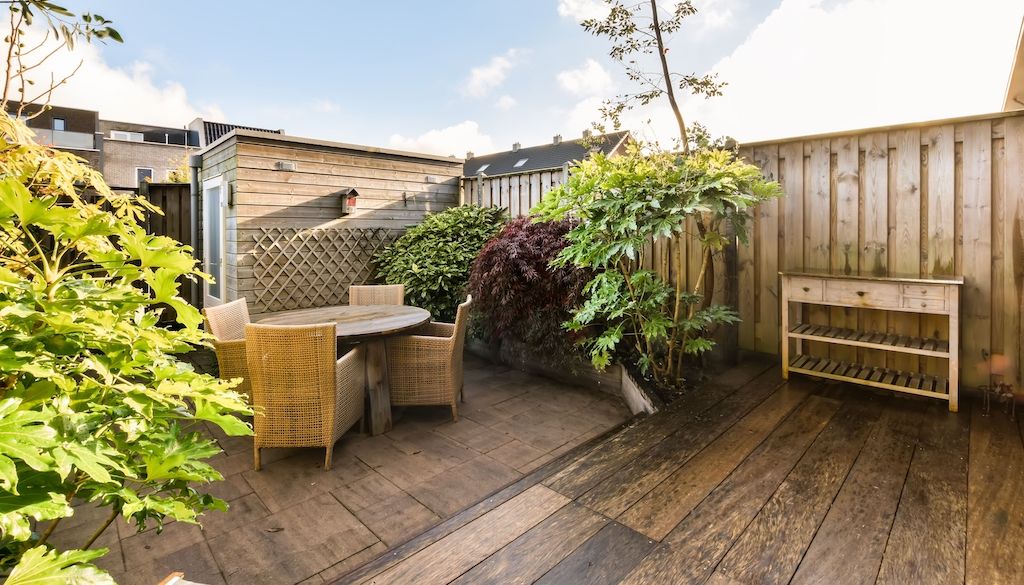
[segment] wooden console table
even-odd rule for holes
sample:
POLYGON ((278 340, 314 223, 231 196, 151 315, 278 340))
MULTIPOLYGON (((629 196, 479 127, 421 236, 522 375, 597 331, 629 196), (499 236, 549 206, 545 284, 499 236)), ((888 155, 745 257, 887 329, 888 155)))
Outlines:
POLYGON ((781 272, 781 354, 783 377, 787 379, 790 372, 794 372, 946 400, 950 411, 958 411, 958 390, 959 312, 961 279, 936 279, 846 276, 801 272, 781 272), (948 316, 948 340, 924 338, 885 332, 866 331, 802 323, 790 323, 790 303, 809 304, 948 316), (942 377, 860 364, 832 360, 827 357, 803 354, 804 341, 811 341, 938 358, 948 360, 948 377, 942 377), (796 353, 790 358, 790 340, 796 342, 796 353))

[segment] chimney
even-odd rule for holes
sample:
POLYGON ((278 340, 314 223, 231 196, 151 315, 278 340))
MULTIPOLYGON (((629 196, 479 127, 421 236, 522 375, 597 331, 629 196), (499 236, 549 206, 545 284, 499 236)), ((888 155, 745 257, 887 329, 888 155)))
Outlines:
POLYGON ((467 151, 466 156, 466 160, 472 159, 474 157, 474 153, 471 151, 467 151))
POLYGON ((587 129, 582 132, 582 138, 583 140, 587 140, 591 138, 592 136, 591 130, 587 129))
POLYGON ((516 152, 520 150, 521 146, 522 145, 518 142, 514 142, 512 146, 512 152, 516 152))
POLYGON ((562 137, 560 134, 556 134, 553 138, 553 144, 556 145, 560 144, 562 141, 562 137))

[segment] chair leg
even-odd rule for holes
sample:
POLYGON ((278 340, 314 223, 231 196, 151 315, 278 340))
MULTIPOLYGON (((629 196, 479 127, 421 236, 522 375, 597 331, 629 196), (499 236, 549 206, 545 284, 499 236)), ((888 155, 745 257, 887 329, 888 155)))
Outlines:
POLYGON ((463 403, 465 403, 464 394, 464 385, 460 387, 459 396, 459 401, 463 403))
POLYGON ((458 409, 457 405, 454 401, 451 405, 452 416, 453 418, 453 422, 457 422, 458 420, 458 409))
POLYGON ((261 471, 261 457, 260 448, 254 445, 254 467, 255 471, 261 471))
POLYGON ((333 448, 334 446, 333 443, 327 447, 325 461, 324 470, 330 470, 332 464, 333 448))
POLYGON ((366 434, 367 430, 367 423, 365 413, 364 416, 360 418, 359 425, 359 430, 360 434, 366 434))

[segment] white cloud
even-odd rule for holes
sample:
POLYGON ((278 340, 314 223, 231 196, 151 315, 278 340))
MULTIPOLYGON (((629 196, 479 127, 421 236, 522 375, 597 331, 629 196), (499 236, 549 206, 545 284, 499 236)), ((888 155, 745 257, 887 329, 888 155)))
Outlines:
POLYGON ((462 90, 464 94, 473 97, 482 97, 487 95, 490 91, 504 83, 509 71, 515 66, 522 52, 513 48, 500 55, 492 57, 487 64, 472 68, 469 76, 463 84, 462 90))
POLYGON ((729 28, 735 21, 736 0, 695 0, 694 5, 698 13, 693 17, 699 33, 705 33, 729 28))
MULTIPOLYGON (((1000 110, 1024 7, 1017 2, 984 2, 962 11, 953 0, 785 0, 728 55, 711 68, 726 85, 723 96, 706 100, 686 95, 680 97, 684 116, 688 122, 701 121, 716 135, 727 134, 748 142, 993 112, 1000 110), (956 43, 940 42, 955 37, 956 43)), ((669 144, 678 134, 673 116, 663 99, 646 108, 624 114, 623 124, 643 138, 669 144)))
POLYGON ((468 151, 481 152, 493 151, 493 142, 490 136, 481 132, 478 123, 474 121, 469 120, 441 129, 434 129, 415 137, 406 137, 397 133, 390 137, 390 143, 393 147, 409 151, 430 153, 444 155, 453 155, 461 157, 468 151))
POLYGON ((593 96, 584 99, 575 104, 564 116, 562 126, 560 131, 565 135, 569 137, 573 137, 581 135, 582 131, 591 128, 593 123, 601 120, 600 109, 604 101, 602 97, 593 96))
POLYGON ((502 111, 507 111, 513 108, 517 105, 517 100, 509 95, 502 95, 494 104, 496 108, 502 111))
MULTIPOLYGON (((112 67, 105 62, 99 47, 80 43, 73 53, 61 50, 30 76, 40 86, 50 79, 51 71, 57 80, 70 72, 82 61, 82 66, 73 77, 54 91, 51 102, 55 105, 97 110, 104 119, 159 124, 174 127, 182 126, 198 115, 210 120, 224 120, 224 114, 216 104, 196 104, 189 97, 184 87, 176 82, 157 83, 153 78, 153 65, 144 61, 137 61, 127 68, 112 67)), ((26 44, 31 45, 31 37, 27 37, 26 44)))
POLYGON ((603 0, 559 0, 558 7, 558 11, 559 15, 579 21, 590 19, 603 19, 609 14, 609 5, 603 0))
POLYGON ((315 111, 326 114, 339 112, 341 108, 338 104, 328 99, 318 99, 313 102, 313 107, 315 111))
POLYGON ((557 76, 558 83, 562 89, 572 94, 582 96, 605 96, 614 90, 614 83, 611 76, 600 63, 593 59, 588 59, 581 67, 576 69, 561 71, 557 76))

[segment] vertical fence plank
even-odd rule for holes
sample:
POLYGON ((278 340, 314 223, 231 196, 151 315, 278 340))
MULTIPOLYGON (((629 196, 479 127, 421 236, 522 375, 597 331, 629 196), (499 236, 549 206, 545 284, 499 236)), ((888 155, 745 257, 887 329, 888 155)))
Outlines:
POLYGON ((530 207, 531 209, 541 201, 542 197, 540 186, 541 177, 540 173, 532 173, 530 176, 530 207))
POLYGON ((965 384, 975 386, 988 383, 988 370, 990 363, 991 299, 991 121, 983 121, 963 124, 963 167, 962 174, 963 210, 962 255, 964 282, 962 304, 963 338, 961 363, 966 364, 961 376, 965 384))
MULTIPOLYGON (((780 183, 785 194, 780 202, 781 215, 779 224, 781 243, 781 261, 783 270, 796 271, 804 269, 804 180, 804 162, 803 145, 800 141, 779 145, 780 165, 780 183)), ((790 305, 789 311, 791 323, 803 321, 802 305, 790 305)), ((800 350, 799 342, 796 348, 798 354, 800 350)), ((755 250, 758 243, 754 242, 755 250)))
MULTIPOLYGON (((754 271, 754 260, 753 247, 758 238, 755 234, 757 220, 755 216, 754 223, 748 236, 747 244, 739 243, 737 252, 738 262, 738 272, 737 276, 739 292, 738 309, 741 319, 739 326, 739 343, 741 348, 747 350, 756 350, 755 333, 755 314, 754 309, 755 299, 762 294, 760 289, 755 282, 754 271)), ((742 160, 753 164, 753 153, 751 148, 741 148, 738 155, 742 160)))
MULTIPOLYGON (((896 276, 919 277, 922 253, 921 240, 921 139, 919 129, 892 132, 889 137, 890 147, 895 149, 894 181, 895 189, 891 194, 890 209, 892 214, 889 220, 890 231, 888 244, 890 273, 896 276)), ((916 336, 920 334, 920 317, 915 314, 891 314, 890 319, 890 329, 895 333, 916 336)), ((890 362, 896 369, 916 371, 921 367, 919 357, 906 354, 890 354, 890 362)))
MULTIPOLYGON (((834 205, 831 213, 834 218, 834 231, 831 247, 831 263, 833 272, 846 275, 856 274, 858 270, 859 204, 859 142, 856 136, 834 139, 831 146, 834 154, 836 167, 832 172, 834 178, 834 205)), ((833 326, 852 329, 859 328, 856 309, 838 307, 831 310, 831 322, 833 326)), ((846 362, 853 362, 857 360, 856 348, 837 346, 830 352, 834 358, 846 362)))
POLYGON ((1007 366, 1006 353, 1004 349, 1006 319, 1007 317, 1005 298, 1006 273, 1004 269, 1004 242, 1006 225, 1001 219, 1006 213, 1005 186, 1005 142, 1003 138, 993 138, 991 145, 991 265, 991 329, 990 333, 991 369, 993 375, 1001 376, 1005 371, 1007 366))
MULTIPOLYGON (((755 344, 758 351, 770 353, 777 353, 780 335, 779 322, 779 293, 778 289, 779 253, 778 245, 779 223, 779 203, 777 199, 760 205, 757 212, 757 237, 760 246, 757 255, 758 269, 756 273, 760 281, 758 289, 758 321, 755 327, 755 344)), ((777 146, 767 146, 754 149, 754 163, 759 167, 766 178, 775 181, 778 177, 779 155, 777 146)))
POLYGON ((520 175, 513 175, 508 178, 509 184, 509 199, 508 203, 510 216, 514 218, 519 216, 521 214, 520 193, 520 175))
MULTIPOLYGON (((812 141, 808 143, 810 158, 806 161, 805 182, 805 262, 807 270, 826 272, 830 270, 830 218, 831 214, 830 173, 830 145, 827 139, 812 141)), ((818 305, 810 305, 805 310, 808 316, 807 322, 818 325, 829 325, 829 308, 818 305)), ((828 357, 829 348, 827 344, 817 343, 808 343, 809 354, 828 357)))
MULTIPOLYGON (((928 277, 952 277, 955 273, 954 245, 955 227, 955 164, 954 127, 949 125, 926 129, 922 134, 923 140, 927 147, 927 222, 925 248, 926 254, 922 263, 922 275, 928 277)), ((933 338, 947 338, 948 318, 930 315, 922 318, 921 331, 922 336, 933 338)), ((948 375, 946 360, 926 358, 924 371, 934 374, 948 375)))
POLYGON ((1016 117, 1005 120, 1004 129, 1004 184, 1002 192, 1004 199, 1003 214, 994 218, 1003 223, 1004 308, 1003 351, 1008 361, 1004 381, 1012 383, 1019 389, 1024 387, 1024 366, 1021 353, 1024 349, 1024 329, 1022 319, 1024 312, 1024 118, 1016 117))

